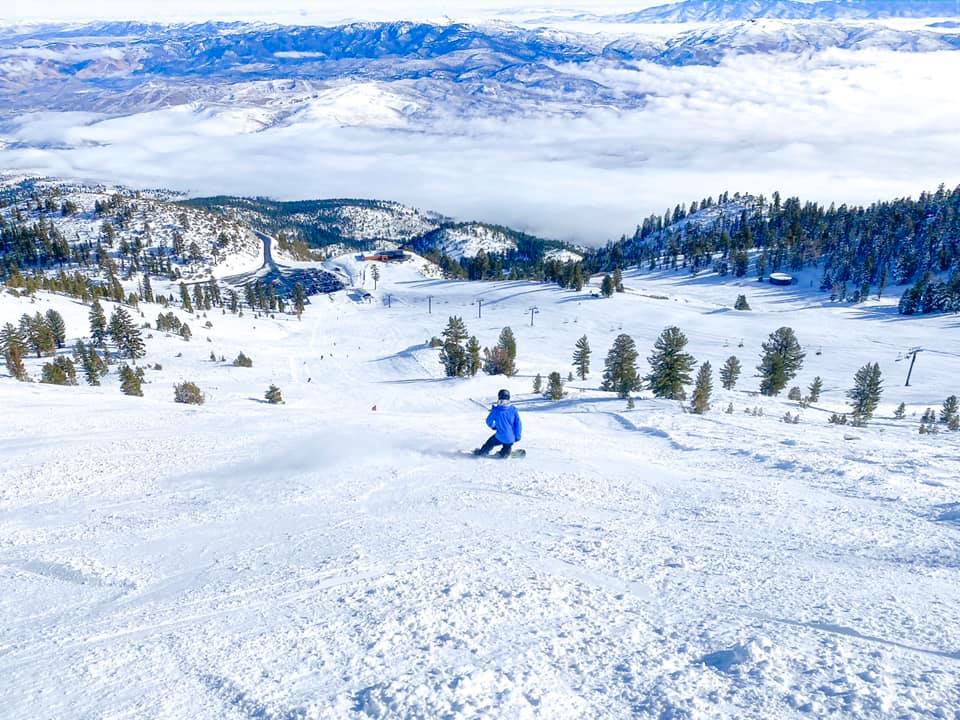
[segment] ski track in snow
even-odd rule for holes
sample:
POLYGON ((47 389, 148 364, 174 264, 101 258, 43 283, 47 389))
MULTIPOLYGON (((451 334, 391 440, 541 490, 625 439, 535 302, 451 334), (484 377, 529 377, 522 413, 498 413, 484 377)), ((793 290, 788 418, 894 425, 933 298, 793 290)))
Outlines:
MULTIPOLYGON (((742 290, 725 283, 626 275, 629 292, 604 301, 527 283, 480 284, 426 280, 412 263, 386 267, 373 304, 352 302, 349 292, 313 299, 303 320, 210 315, 212 329, 195 317, 192 343, 156 332, 148 341, 146 398, 124 398, 112 374, 101 388, 55 388, 0 379, 2 468, 0 486, 0 689, 5 717, 334 718, 446 717, 585 718, 960 717, 960 531, 957 435, 920 437, 914 419, 890 419, 901 398, 916 412, 939 404, 955 377, 950 357, 927 355, 913 388, 901 389, 893 349, 926 341, 956 352, 950 317, 888 323, 847 306, 810 311, 811 296, 745 283, 753 313, 717 313, 742 290), (675 322, 689 334, 693 354, 718 366, 733 353, 745 364, 739 391, 716 390, 713 412, 701 418, 641 395, 634 410, 596 389, 603 357, 616 333, 629 332, 644 357, 660 329, 675 322), (793 426, 778 421, 796 403, 750 395, 760 341, 782 324, 791 324, 810 353, 799 383, 823 375, 825 396, 793 426), (427 342, 454 313, 488 346, 508 323, 519 337, 519 377, 446 381, 427 342), (486 436, 482 408, 503 383, 511 387, 525 422, 524 461, 475 462, 451 451, 473 447, 486 436), (875 423, 863 430, 828 425, 857 366, 879 359, 888 391, 875 423), (527 394, 533 374, 567 369, 574 340, 586 332, 594 350, 591 379, 569 384, 569 398, 554 404, 527 394), (183 378, 195 379, 210 399, 199 409, 172 404, 169 386, 183 378), (242 349, 255 360, 250 370, 208 361, 210 350, 229 359, 242 349), (287 404, 271 408, 258 400, 271 381, 282 387, 287 404), (527 312, 533 302, 542 310, 531 329, 527 312), (475 298, 484 297, 484 318, 476 320, 475 298), (742 413, 763 406, 764 418, 742 413)), ((0 323, 55 306, 64 314, 72 339, 86 324, 86 307, 42 293, 35 300, 0 295, 0 323)), ((352 259, 337 260, 356 278, 352 259)))

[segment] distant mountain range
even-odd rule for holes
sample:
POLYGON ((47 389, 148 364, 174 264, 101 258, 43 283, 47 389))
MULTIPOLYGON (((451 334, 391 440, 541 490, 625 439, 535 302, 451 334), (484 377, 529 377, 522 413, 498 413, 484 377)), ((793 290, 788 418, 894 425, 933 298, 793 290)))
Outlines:
POLYGON ((817 2, 801 2, 797 0, 686 0, 682 2, 661 5, 632 13, 609 16, 603 19, 614 22, 643 23, 671 23, 737 21, 760 19, 809 20, 873 20, 893 18, 935 18, 960 16, 960 4, 955 0, 821 0, 817 2))
MULTIPOLYGON (((245 120, 253 131, 306 119, 337 125, 366 124, 399 128, 412 118, 430 120, 440 116, 496 116, 524 114, 579 114, 596 107, 637 108, 646 101, 642 91, 608 85, 599 69, 642 61, 666 65, 714 65, 731 55, 808 52, 834 48, 920 52, 958 49, 960 35, 949 28, 901 29, 874 22, 765 20, 740 22, 719 22, 697 27, 679 26, 676 34, 603 35, 570 33, 548 28, 524 28, 503 24, 363 23, 332 27, 300 27, 230 23, 163 25, 131 23, 0 28, 0 119, 36 111, 89 111, 115 116, 177 106, 256 108, 257 112, 245 120)), ((685 2, 628 16, 634 20, 737 17, 802 7, 807 15, 826 5, 851 12, 868 4, 876 10, 898 3, 799 3, 786 0, 685 2)), ((929 8, 945 5, 939 0, 902 4, 929 8)), ((9 145, 26 142, 15 134, 2 139, 9 145)))

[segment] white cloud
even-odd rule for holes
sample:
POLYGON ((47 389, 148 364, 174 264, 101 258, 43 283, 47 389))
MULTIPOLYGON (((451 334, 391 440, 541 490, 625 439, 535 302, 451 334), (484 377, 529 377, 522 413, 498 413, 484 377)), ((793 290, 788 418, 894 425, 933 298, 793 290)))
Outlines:
POLYGON ((960 182, 959 98, 945 91, 949 78, 960 76, 960 53, 915 54, 832 51, 810 57, 741 56, 718 67, 663 67, 650 64, 633 71, 591 65, 580 72, 618 87, 648 94, 645 107, 635 111, 594 110, 578 118, 440 119, 425 127, 397 121, 393 128, 363 127, 363 115, 347 117, 351 127, 332 127, 328 115, 301 114, 296 123, 257 132, 256 109, 175 109, 118 119, 48 114, 24 118, 2 141, 75 145, 69 149, 9 148, 0 152, 0 167, 145 186, 167 186, 202 194, 268 195, 280 198, 371 197, 397 200, 464 218, 501 222, 550 236, 597 243, 627 231, 649 213, 723 191, 782 192, 827 202, 870 202, 960 182))
POLYGON ((495 16, 534 17, 561 11, 574 12, 609 13, 631 11, 662 4, 663 0, 600 0, 588 2, 568 2, 550 0, 524 5, 512 0, 412 0, 402 3, 391 0, 361 0, 346 4, 338 0, 270 0, 166 0, 162 3, 121 0, 98 0, 92 3, 79 3, 74 0, 44 0, 43 4, 30 0, 5 0, 0 10, 0 23, 48 21, 67 22, 94 20, 194 21, 214 20, 261 20, 294 23, 325 23, 353 20, 433 19, 445 16, 458 20, 495 16))

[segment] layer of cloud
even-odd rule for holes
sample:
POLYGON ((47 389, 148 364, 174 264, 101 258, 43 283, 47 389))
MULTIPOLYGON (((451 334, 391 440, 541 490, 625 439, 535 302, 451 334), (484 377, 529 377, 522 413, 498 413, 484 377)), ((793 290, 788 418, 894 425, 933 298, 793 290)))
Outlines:
POLYGON ((90 180, 122 182, 144 187, 170 187, 198 194, 266 195, 280 198, 369 197, 397 200, 466 219, 483 219, 512 225, 550 236, 596 244, 628 231, 647 214, 725 190, 768 193, 775 190, 825 202, 870 202, 960 182, 960 127, 960 99, 945 92, 949 78, 960 76, 960 53, 907 54, 833 51, 809 57, 743 56, 716 67, 671 68, 645 64, 633 71, 592 65, 578 71, 609 84, 647 94, 646 107, 635 111, 594 110, 580 117, 434 120, 431 124, 365 128, 361 115, 344 128, 308 112, 296 123, 257 132, 262 110, 177 108, 119 119, 51 114, 24 117, 0 138, 12 144, 0 153, 0 167, 90 180))
POLYGON ((491 17, 535 17, 558 12, 575 14, 585 12, 602 14, 631 11, 662 4, 663 0, 599 0, 567 2, 560 0, 541 0, 537 3, 524 5, 513 0, 411 0, 401 4, 393 0, 362 0, 345 4, 337 0, 273 0, 267 3, 260 0, 166 0, 162 3, 132 3, 127 0, 99 0, 93 3, 78 3, 74 0, 45 0, 41 4, 30 0, 5 0, 0 10, 0 23, 37 22, 71 22, 95 20, 132 20, 153 21, 258 20, 292 23, 325 23, 351 20, 435 19, 446 16, 456 19, 491 17))

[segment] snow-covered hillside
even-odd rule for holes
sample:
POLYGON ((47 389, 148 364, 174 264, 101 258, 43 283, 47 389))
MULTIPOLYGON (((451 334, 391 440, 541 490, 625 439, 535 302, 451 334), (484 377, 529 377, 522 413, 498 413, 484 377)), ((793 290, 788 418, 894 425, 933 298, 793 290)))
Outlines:
POLYGON ((654 23, 679 23, 753 20, 765 18, 797 20, 820 20, 949 17, 960 14, 955 0, 820 0, 810 1, 788 0, 684 0, 676 3, 667 3, 636 12, 611 16, 605 19, 615 22, 654 23))
MULTIPOLYGON (((456 717, 627 718, 929 718, 955 715, 960 673, 960 482, 956 471, 960 433, 918 434, 919 415, 958 391, 956 317, 898 318, 892 300, 832 307, 804 284, 785 288, 678 273, 624 278, 625 292, 606 299, 526 282, 476 283, 424 277, 421 261, 381 266, 378 290, 365 266, 349 256, 327 264, 356 280, 357 288, 314 299, 303 316, 172 312, 194 328, 192 341, 152 329, 146 341, 144 398, 123 396, 113 370, 100 387, 59 387, 0 378, 2 466, 0 488, 0 694, 9 717, 332 718, 456 717), (641 373, 658 332, 675 323, 688 334, 690 353, 717 369, 730 354, 741 358, 745 371, 734 391, 714 386, 713 409, 702 417, 641 392, 634 407, 599 388, 603 357, 620 332, 636 339, 641 373), (439 335, 449 315, 459 315, 483 345, 493 345, 504 325, 513 327, 518 347, 518 376, 446 380, 428 338, 439 335), (804 410, 785 397, 759 397, 753 370, 767 334, 781 326, 792 326, 808 354, 796 384, 824 379, 822 399, 804 410), (524 418, 525 461, 479 460, 459 454, 486 438, 485 408, 505 385, 524 418), (875 419, 864 429, 829 425, 826 417, 843 410, 855 370, 876 360, 886 388, 875 419), (567 398, 553 403, 530 393, 534 374, 568 373, 574 342, 584 334, 594 350, 588 380, 567 383, 567 398), (175 405, 171 385, 193 380, 208 397, 203 406, 175 405), (909 389, 903 352, 922 345, 909 389), (271 382, 282 390, 286 405, 260 401, 271 382), (229 363, 241 350, 253 360, 250 369, 229 363), (730 309, 742 292, 753 310, 730 309), (785 412, 800 413, 799 425, 780 422, 785 412), (892 417, 899 402, 907 403, 904 420, 892 417)), ((0 326, 27 314, 57 309, 66 321, 68 347, 87 332, 88 307, 60 295, 16 296, 0 293, 0 326)), ((152 322, 162 308, 142 302, 142 322, 152 322)), ((26 359, 33 376, 44 360, 26 359)))
POLYGON ((6 201, 0 211, 5 222, 23 225, 39 224, 55 229, 68 246, 100 247, 105 253, 129 254, 125 248, 136 249, 136 254, 160 256, 171 259, 172 265, 184 278, 197 280, 258 267, 262 261, 262 245, 248 228, 217 214, 176 203, 184 197, 167 191, 138 191, 118 186, 94 186, 0 175, 0 190, 6 201))
POLYGON ((547 261, 553 260, 565 263, 568 262, 578 262, 582 259, 582 255, 570 250, 564 249, 554 249, 546 252, 544 258, 547 261))
POLYGON ((502 254, 518 249, 514 234, 505 229, 481 223, 472 222, 441 227, 435 231, 427 234, 416 243, 419 248, 425 250, 435 250, 455 260, 476 257, 479 252, 502 254))

